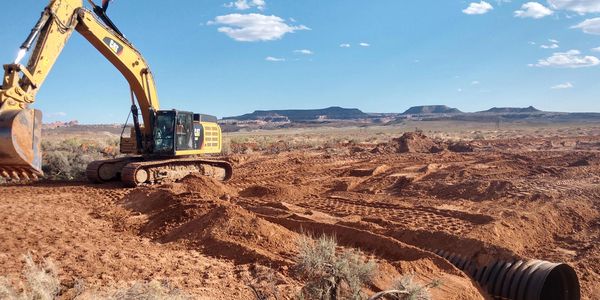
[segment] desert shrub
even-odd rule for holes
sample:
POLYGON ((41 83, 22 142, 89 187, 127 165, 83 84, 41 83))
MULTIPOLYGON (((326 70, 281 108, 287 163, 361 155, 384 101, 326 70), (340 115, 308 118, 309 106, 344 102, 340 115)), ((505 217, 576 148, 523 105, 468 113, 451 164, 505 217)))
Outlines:
POLYGON ((42 168, 47 178, 57 180, 76 180, 85 178, 85 171, 88 164, 96 160, 115 158, 118 154, 118 140, 96 141, 88 141, 76 139, 69 139, 58 142, 44 142, 42 145, 43 157, 42 168))
POLYGON ((245 284, 253 293, 256 300, 277 300, 281 298, 281 292, 277 284, 282 281, 280 274, 270 267, 256 265, 251 268, 249 273, 242 275, 243 280, 245 284))
POLYGON ((55 299, 60 291, 60 282, 58 278, 58 272, 54 264, 51 260, 45 260, 40 264, 36 264, 30 255, 26 255, 24 258, 25 264, 23 271, 23 275, 26 280, 20 284, 20 288, 13 287, 7 278, 0 277, 0 299, 23 300, 50 300, 55 299))
POLYGON ((168 283, 155 280, 148 282, 138 282, 127 288, 117 290, 106 297, 100 297, 96 296, 92 299, 120 300, 120 299, 143 300, 176 300, 193 299, 178 289, 170 287, 168 283))
POLYGON ((77 280, 73 288, 77 291, 71 294, 67 293, 61 293, 63 287, 58 276, 58 271, 52 260, 46 259, 40 264, 36 264, 30 255, 25 255, 24 260, 25 264, 23 270, 23 276, 24 280, 15 286, 6 277, 0 277, 0 299, 13 300, 52 300, 56 299, 75 300, 85 300, 89 299, 100 300, 118 300, 122 299, 143 300, 177 300, 192 299, 192 297, 175 288, 171 287, 168 283, 155 280, 147 282, 136 282, 126 288, 103 287, 104 292, 100 292, 91 290, 86 290, 82 280, 77 280))
POLYGON ((346 299, 362 299, 363 297, 361 290, 364 284, 370 282, 376 268, 376 264, 373 260, 365 261, 362 253, 356 250, 345 250, 338 254, 337 249, 337 243, 334 237, 323 236, 315 240, 311 236, 302 235, 298 242, 299 246, 299 253, 296 260, 296 267, 299 272, 308 282, 303 288, 301 292, 300 298, 331 300, 338 299, 342 297, 346 299))
POLYGON ((222 141, 222 154, 227 155, 233 154, 231 144, 231 140, 229 139, 224 138, 222 141))
POLYGON ((369 298, 368 300, 374 300, 381 299, 385 296, 393 296, 393 299, 404 300, 430 300, 432 299, 430 291, 431 288, 435 288, 441 286, 441 281, 437 280, 434 280, 427 284, 423 285, 416 282, 413 275, 409 275, 403 277, 396 281, 391 290, 384 291, 376 294, 369 298))

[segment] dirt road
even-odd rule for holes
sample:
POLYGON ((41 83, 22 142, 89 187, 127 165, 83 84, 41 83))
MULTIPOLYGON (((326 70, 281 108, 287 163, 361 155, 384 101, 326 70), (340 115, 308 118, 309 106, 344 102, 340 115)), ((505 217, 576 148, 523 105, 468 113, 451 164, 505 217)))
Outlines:
POLYGON ((0 187, 0 238, 0 264, 5 267, 0 274, 18 281, 22 266, 21 255, 31 252, 35 258, 50 257, 60 266, 65 289, 72 287, 77 278, 84 279, 89 286, 99 288, 158 278, 168 279, 171 284, 200 297, 211 299, 249 299, 253 294, 247 285, 264 284, 273 278, 280 293, 292 297, 301 283, 291 268, 296 251, 295 241, 300 232, 335 234, 342 246, 359 248, 379 262, 380 273, 369 290, 374 291, 386 288, 402 274, 415 273, 420 280, 441 279, 444 285, 432 291, 438 299, 481 299, 481 291, 469 277, 439 257, 423 249, 439 249, 457 253, 483 263, 498 258, 534 258, 571 264, 579 274, 584 298, 592 299, 600 290, 600 137, 581 137, 483 141, 466 144, 440 144, 418 135, 378 145, 349 143, 317 150, 283 152, 275 154, 255 153, 228 157, 236 166, 236 178, 226 184, 192 176, 182 182, 151 188, 123 189, 116 185, 93 186, 82 183, 40 183, 0 187))

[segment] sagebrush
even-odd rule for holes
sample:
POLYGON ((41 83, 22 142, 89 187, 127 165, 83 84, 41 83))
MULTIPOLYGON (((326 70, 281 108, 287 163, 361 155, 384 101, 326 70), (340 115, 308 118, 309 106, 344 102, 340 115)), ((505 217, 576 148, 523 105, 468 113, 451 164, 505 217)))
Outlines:
POLYGON ((42 154, 43 160, 42 165, 46 178, 56 180, 80 180, 85 178, 85 171, 89 163, 98 160, 116 158, 119 154, 119 139, 93 140, 84 140, 73 138, 60 141, 46 142, 42 142, 42 154))
POLYGON ((363 254, 356 250, 344 250, 338 253, 337 248, 338 248, 336 239, 328 236, 322 236, 316 239, 306 235, 302 235, 298 241, 299 251, 296 262, 296 267, 299 272, 308 282, 303 288, 301 292, 300 298, 313 299, 333 300, 340 299, 363 299, 362 290, 365 284, 371 281, 376 269, 376 263, 372 260, 365 261, 363 254))
POLYGON ((13 284, 8 278, 0 277, 0 299, 13 300, 52 300, 56 299, 73 300, 119 300, 123 299, 142 300, 175 300, 194 299, 180 290, 172 287, 167 282, 155 280, 144 282, 135 282, 129 286, 121 287, 101 287, 97 290, 93 290, 85 288, 85 283, 81 280, 76 280, 75 286, 68 288, 62 284, 58 275, 58 270, 54 262, 49 259, 45 259, 40 263, 35 263, 31 255, 27 254, 24 258, 24 264, 21 281, 13 284), (67 293, 67 289, 73 289, 75 292, 67 293))

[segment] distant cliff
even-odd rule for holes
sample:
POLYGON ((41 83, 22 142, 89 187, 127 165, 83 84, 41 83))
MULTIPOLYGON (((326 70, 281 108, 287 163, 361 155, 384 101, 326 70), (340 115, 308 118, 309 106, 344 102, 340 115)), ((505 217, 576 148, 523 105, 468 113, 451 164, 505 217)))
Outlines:
POLYGON ((75 120, 71 121, 65 122, 58 121, 50 123, 43 124, 42 127, 44 129, 50 129, 62 127, 71 127, 79 125, 79 121, 75 120))
POLYGON ((252 120, 275 121, 289 121, 293 122, 321 120, 350 120, 366 118, 370 116, 358 109, 335 107, 331 107, 323 109, 295 110, 257 110, 252 113, 238 116, 222 118, 225 120, 230 120, 247 121, 252 120))
POLYGON ((416 106, 412 107, 403 113, 403 115, 416 115, 437 114, 452 114, 461 113, 461 111, 455 108, 452 108, 445 105, 428 105, 426 106, 416 106))
POLYGON ((528 106, 530 107, 521 108, 513 107, 494 107, 490 109, 485 111, 481 111, 481 113, 532 113, 541 112, 543 111, 539 110, 532 106, 528 106))

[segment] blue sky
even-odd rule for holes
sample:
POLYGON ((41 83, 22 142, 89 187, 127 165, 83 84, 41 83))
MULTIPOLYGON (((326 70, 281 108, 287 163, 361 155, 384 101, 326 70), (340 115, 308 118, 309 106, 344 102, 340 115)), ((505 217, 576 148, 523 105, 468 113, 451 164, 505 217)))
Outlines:
MULTIPOLYGON (((422 1, 379 0, 367 1, 339 0, 270 0, 136 1, 114 0, 108 13, 124 33, 144 54, 156 78, 162 108, 188 110, 224 116, 238 115, 260 109, 317 108, 332 106, 355 107, 368 112, 401 112, 414 105, 445 104, 466 111, 484 110, 494 106, 533 106, 550 111, 600 111, 600 0, 484 1, 464 1, 444 0, 422 1)), ((126 118, 129 105, 129 88, 119 73, 81 37, 75 33, 37 97, 36 107, 45 111, 45 121, 77 119, 85 123, 119 123, 126 118)), ((8 64, 15 58, 18 48, 39 16, 46 1, 22 0, 4 0, 0 12, 0 61, 8 64)))

